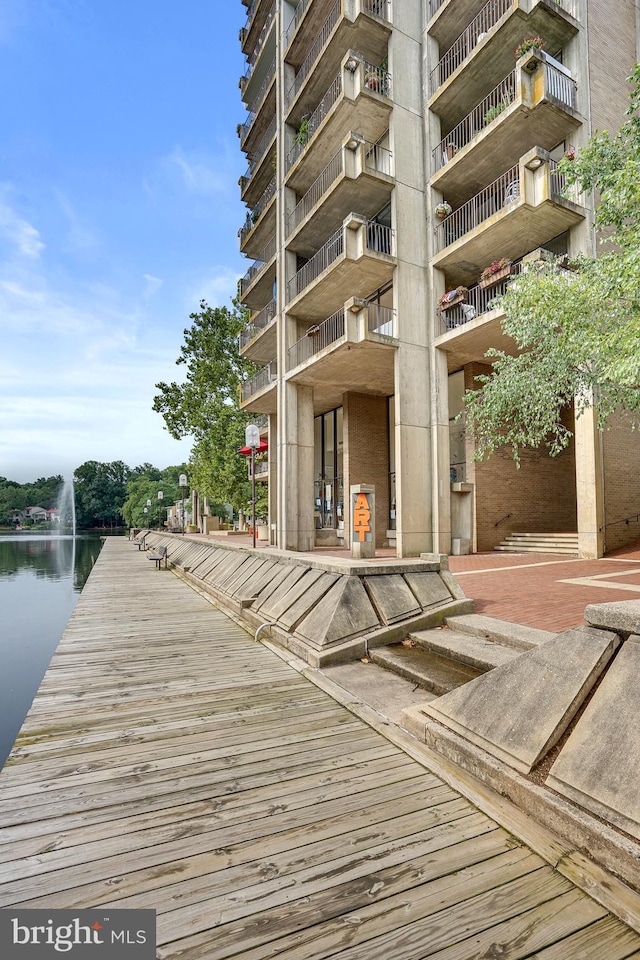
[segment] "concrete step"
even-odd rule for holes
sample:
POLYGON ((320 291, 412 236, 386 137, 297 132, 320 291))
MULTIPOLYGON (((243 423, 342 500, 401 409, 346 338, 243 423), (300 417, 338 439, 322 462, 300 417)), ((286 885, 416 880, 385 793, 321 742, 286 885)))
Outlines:
POLYGON ((578 533, 522 533, 512 532, 493 549, 503 552, 534 553, 557 553, 578 556, 578 533))
POLYGON ((535 554, 555 554, 574 557, 578 557, 578 550, 571 547, 560 547, 556 544, 552 545, 544 544, 536 545, 532 544, 528 545, 509 543, 503 541, 494 547, 494 551, 509 553, 518 553, 522 554, 526 553, 535 554))
POLYGON ((369 658, 375 663, 413 682, 420 687, 440 696, 481 675, 481 671, 460 663, 455 663, 451 660, 425 649, 417 644, 408 646, 406 642, 396 645, 377 648, 369 652, 369 658))
POLYGON ((494 618, 479 614, 466 614, 446 618, 445 622, 450 629, 521 650, 531 649, 555 637, 555 633, 524 625, 494 618))
POLYGON ((518 657, 523 651, 486 638, 486 637, 462 632, 446 626, 412 633, 409 638, 416 641, 421 647, 458 663, 464 664, 482 673, 512 661, 518 657))

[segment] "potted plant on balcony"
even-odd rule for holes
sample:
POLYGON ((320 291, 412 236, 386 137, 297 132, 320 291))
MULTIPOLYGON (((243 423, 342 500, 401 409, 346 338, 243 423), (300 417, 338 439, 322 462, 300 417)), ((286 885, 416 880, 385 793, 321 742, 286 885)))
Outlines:
POLYGON ((544 46, 545 40, 537 34, 536 36, 524 37, 516 47, 514 53, 516 61, 532 49, 541 50, 544 46))
POLYGON ((484 123, 487 125, 504 111, 511 102, 511 97, 506 93, 499 102, 488 108, 488 109, 484 116, 484 123))
POLYGON ((512 261, 506 257, 499 260, 495 260, 483 270, 480 276, 480 288, 486 288, 493 286, 512 273, 512 261))
POLYGON ((443 220, 452 213, 452 207, 445 199, 436 205, 434 209, 435 216, 439 219, 443 220))
POLYGON ((368 71, 365 75, 365 87, 370 90, 375 91, 379 91, 381 87, 381 77, 378 69, 368 71))
POLYGON ((448 291, 439 298, 439 308, 441 312, 443 312, 456 305, 463 302, 466 302, 468 291, 467 287, 461 285, 448 291))
POLYGON ((309 127, 309 121, 308 117, 304 117, 301 122, 299 127, 294 137, 295 142, 302 147, 308 142, 310 132, 309 127))

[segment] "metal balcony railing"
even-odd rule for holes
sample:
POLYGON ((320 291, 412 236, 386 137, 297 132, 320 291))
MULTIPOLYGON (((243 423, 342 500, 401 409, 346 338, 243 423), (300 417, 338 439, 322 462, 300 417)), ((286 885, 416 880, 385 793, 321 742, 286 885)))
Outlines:
POLYGON ((242 78, 247 81, 259 57, 274 19, 276 11, 276 3, 274 2, 268 14, 251 56, 248 60, 246 68, 242 78))
POLYGON ((239 341, 240 349, 242 349, 273 321, 276 315, 276 300, 273 299, 253 318, 241 332, 239 336, 239 341))
POLYGON ((276 133, 277 121, 275 116, 257 147, 246 171, 242 178, 242 185, 243 189, 254 174, 267 151, 271 142, 274 138, 276 133))
POLYGON ((557 68, 551 63, 545 62, 546 84, 546 89, 548 94, 552 96, 564 105, 572 109, 576 109, 577 93, 577 83, 568 73, 557 68))
POLYGON ((342 148, 340 149, 329 162, 309 189, 298 202, 288 219, 288 232, 291 233, 302 221, 332 185, 344 171, 344 160, 342 148))
POLYGON ((269 418, 267 414, 260 414, 256 416, 252 416, 251 422, 259 428, 261 432, 268 429, 269 423, 269 418))
POLYGON ((368 221, 366 225, 367 248, 373 251, 389 255, 393 255, 394 245, 394 232, 389 226, 373 221, 368 221))
POLYGON ((568 184, 566 177, 560 170, 557 162, 551 159, 549 165, 550 192, 552 196, 561 199, 567 199, 577 204, 584 205, 584 195, 577 184, 568 184))
POLYGON ((367 61, 363 61, 364 79, 364 86, 368 89, 382 94, 387 97, 391 97, 391 75, 386 69, 378 65, 373 64, 367 61))
POLYGON ((289 106, 297 94, 319 57, 340 17, 342 8, 342 0, 336 0, 329 14, 303 62, 286 94, 286 106, 289 106))
POLYGON ((342 338, 345 334, 345 317, 344 307, 321 323, 310 327, 306 334, 289 348, 288 354, 289 370, 293 369, 300 364, 319 352, 326 347, 342 338))
POLYGON ((478 43, 494 26, 513 4, 515 0, 489 0, 478 14, 439 61, 437 65, 431 73, 430 92, 434 93, 451 75, 469 55, 478 43))
POLYGON ((288 283, 288 302, 292 300, 313 281, 344 252, 344 229, 342 225, 334 234, 307 262, 288 283))
MULTIPOLYGON (((497 23, 510 7, 514 6, 514 0, 489 0, 445 54, 431 73, 430 80, 430 93, 433 94, 453 73, 469 55, 478 43, 497 23)), ((572 17, 577 20, 580 0, 554 0, 555 4, 572 17)), ((437 11, 444 1, 432 0, 431 16, 437 11)))
POLYGON ((240 243, 243 244, 248 236, 254 228, 262 213, 276 192, 276 177, 274 176, 250 213, 248 213, 245 223, 239 232, 240 243))
POLYGON ((429 18, 432 18, 440 7, 447 1, 445 0, 430 0, 429 7, 429 18))
POLYGON ((259 91, 249 109, 243 123, 238 126, 238 134, 242 145, 243 145, 259 112, 262 105, 265 100, 269 89, 274 79, 276 70, 276 61, 275 57, 268 69, 264 80, 259 91))
POLYGON ((310 0, 299 0, 294 12, 293 16, 286 30, 285 43, 288 46, 293 35, 296 31, 309 5, 310 0))
POLYGON ((339 73, 334 79, 318 105, 308 119, 306 139, 302 142, 295 142, 288 154, 286 160, 286 169, 289 170, 303 152, 331 108, 337 101, 342 91, 342 73, 339 73))
POLYGON ((493 215, 520 198, 519 164, 516 164, 446 218, 436 227, 435 234, 437 253, 450 245, 493 215))
POLYGON ((378 144, 374 144, 366 142, 365 163, 366 168, 373 171, 391 176, 392 174, 392 153, 389 149, 378 144))
POLYGON ((394 337, 395 333, 395 320, 396 312, 393 308, 380 305, 376 303, 368 303, 368 328, 369 332, 384 336, 394 337))
POLYGON ((245 275, 239 282, 239 295, 243 296, 261 272, 275 255, 276 251, 276 239, 274 236, 265 247, 258 258, 255 260, 245 275))
POLYGON ((511 264, 511 274, 490 287, 484 287, 479 283, 468 288, 465 302, 453 305, 445 311, 439 310, 442 321, 443 332, 459 328, 477 317, 481 316, 493 309, 496 299, 505 293, 509 284, 523 269, 523 262, 521 260, 511 264))
POLYGON ((362 0, 362 11, 368 14, 374 15, 390 23, 390 0, 362 0))
POLYGON ((240 395, 242 401, 246 401, 266 387, 270 385, 277 380, 277 361, 275 358, 253 377, 248 380, 241 383, 240 395))

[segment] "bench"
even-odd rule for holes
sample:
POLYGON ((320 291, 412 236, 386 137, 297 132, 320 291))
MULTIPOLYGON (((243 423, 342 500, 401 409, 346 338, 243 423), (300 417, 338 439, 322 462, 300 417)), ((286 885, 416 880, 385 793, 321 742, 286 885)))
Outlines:
POLYGON ((158 548, 157 553, 152 554, 148 554, 147 559, 155 561, 157 569, 160 569, 161 567, 162 560, 164 560, 166 570, 167 564, 167 546, 162 546, 158 548))
POLYGON ((135 536, 130 536, 129 539, 138 546, 138 550, 146 549, 145 543, 145 539, 148 534, 149 530, 145 530, 140 532, 135 536))

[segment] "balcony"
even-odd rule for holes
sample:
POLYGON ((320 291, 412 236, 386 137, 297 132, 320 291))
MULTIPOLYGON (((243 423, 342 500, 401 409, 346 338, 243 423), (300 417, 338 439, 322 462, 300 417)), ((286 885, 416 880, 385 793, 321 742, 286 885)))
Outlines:
POLYGON ((358 207, 361 214, 368 219, 372 217, 388 202, 394 184, 391 152, 381 145, 368 142, 358 134, 350 133, 341 148, 330 161, 307 191, 299 200, 287 220, 287 231, 290 244, 294 242, 296 253, 310 257, 335 224, 343 221, 352 208, 355 195, 358 199, 358 207))
MULTIPOLYGON (((303 117, 313 106, 339 68, 345 50, 356 46, 363 58, 378 65, 387 57, 388 38, 391 32, 390 23, 372 11, 377 10, 388 16, 388 5, 377 3, 373 0, 355 0, 348 6, 341 0, 336 0, 325 14, 325 18, 304 46, 296 42, 286 55, 286 60, 296 68, 295 78, 285 91, 285 107, 288 111, 287 122, 297 126, 303 117)), ((308 12, 306 21, 307 25, 314 9, 320 10, 317 2, 308 12)))
POLYGON ((274 3, 263 27, 262 31, 239 84, 243 101, 248 104, 255 100, 258 92, 262 85, 268 69, 276 54, 276 37, 275 20, 276 4, 274 3))
POLYGON ((531 34, 543 36, 546 50, 555 51, 562 48, 578 31, 579 25, 575 18, 578 8, 578 0, 489 0, 440 59, 430 75, 430 108, 441 117, 444 123, 454 125, 471 105, 488 94, 499 78, 506 76, 513 66, 514 50, 523 37, 531 34))
POLYGON ((241 332, 239 338, 239 345, 240 353, 249 360, 258 364, 267 364, 277 351, 277 340, 276 333, 277 323, 276 300, 272 299, 264 308, 251 318, 248 324, 241 332))
POLYGON ((314 387, 314 404, 318 410, 341 405, 346 383, 356 392, 390 396, 394 390, 394 352, 397 342, 393 335, 395 324, 395 313, 393 309, 350 297, 330 318, 309 327, 303 336, 289 348, 286 379, 314 387))
POLYGON ((266 22, 274 10, 274 3, 269 4, 269 0, 254 0, 248 6, 247 15, 245 25, 241 28, 239 38, 243 52, 249 58, 252 52, 259 46, 259 42, 266 22))
POLYGON ((262 85, 250 107, 244 122, 237 128, 242 150, 251 158, 254 154, 276 112, 276 86, 275 82, 276 64, 275 58, 269 66, 262 85))
MULTIPOLYGON (((254 466, 254 471, 256 482, 266 482, 269 478, 269 464, 268 459, 262 459, 258 460, 256 459, 254 466)), ((251 460, 248 456, 248 476, 250 481, 252 479, 251 464, 251 460)))
POLYGON ((326 317, 327 311, 336 309, 355 289, 365 296, 392 279, 395 262, 394 249, 395 241, 394 232, 390 227, 352 213, 346 218, 341 226, 290 280, 287 286, 288 313, 310 320, 317 320, 326 317))
POLYGON ((253 377, 239 385, 240 403, 241 408, 251 412, 274 414, 276 410, 277 376, 277 361, 274 359, 269 363, 253 377))
POLYGON ((336 75, 324 95, 306 120, 304 136, 295 139, 286 157, 287 185, 295 189, 298 194, 303 194, 310 188, 334 155, 336 144, 341 143, 352 130, 358 130, 367 141, 377 143, 389 127, 389 116, 393 105, 391 99, 391 76, 387 71, 366 62, 350 51, 344 58, 340 72, 336 75))
POLYGON ((534 246, 543 246, 548 239, 560 235, 585 218, 586 212, 582 197, 573 189, 569 198, 564 180, 547 151, 535 147, 509 169, 447 217, 435 229, 435 252, 433 265, 446 271, 448 285, 470 284, 488 262, 505 257, 517 259, 534 246))
POLYGON ((244 175, 240 177, 239 182, 242 200, 251 208, 258 203, 274 175, 275 169, 275 144, 277 123, 274 117, 255 152, 244 175))
POLYGON ((244 305, 257 309, 261 309, 272 299, 276 270, 276 240, 274 236, 251 266, 245 275, 238 283, 238 296, 244 305))
POLYGON ((276 216, 274 199, 276 192, 276 180, 274 176, 253 209, 248 213, 244 225, 238 232, 241 252, 248 256, 255 256, 266 244, 276 231, 276 216))
POLYGON ((576 109, 577 93, 576 84, 567 69, 542 52, 531 51, 466 117, 446 134, 432 152, 432 186, 440 191, 456 206, 490 180, 495 170, 497 156, 506 165, 513 165, 525 151, 535 146, 551 149, 564 139, 582 123, 582 118, 576 109))

